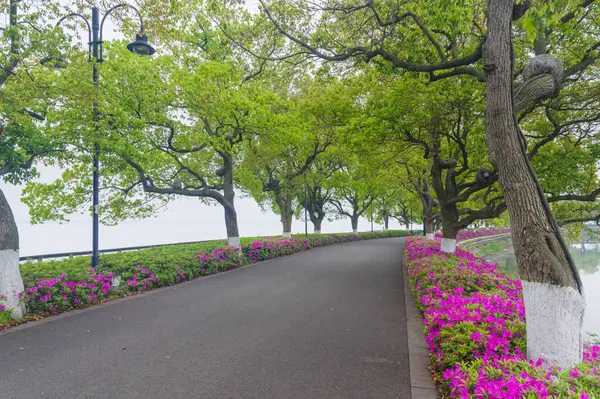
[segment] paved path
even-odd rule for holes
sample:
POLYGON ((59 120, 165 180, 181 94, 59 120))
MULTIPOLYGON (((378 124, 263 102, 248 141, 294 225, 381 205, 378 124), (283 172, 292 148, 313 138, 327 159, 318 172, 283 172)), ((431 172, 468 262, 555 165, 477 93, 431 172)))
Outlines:
POLYGON ((350 398, 365 399, 410 398, 410 389, 402 270, 400 266, 402 239, 384 239, 336 245, 317 249, 160 290, 77 313, 49 319, 41 323, 14 329, 0 335, 0 399, 59 398, 140 398, 309 399, 350 398))

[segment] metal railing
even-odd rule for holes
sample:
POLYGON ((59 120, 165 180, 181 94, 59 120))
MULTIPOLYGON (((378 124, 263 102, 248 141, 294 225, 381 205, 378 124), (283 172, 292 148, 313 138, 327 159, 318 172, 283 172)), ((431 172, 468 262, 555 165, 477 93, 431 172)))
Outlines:
MULTIPOLYGON (((91 256, 93 251, 68 251, 70 252, 65 252, 49 254, 35 255, 23 256, 19 258, 19 262, 36 261, 40 262, 47 259, 54 259, 69 258, 81 256, 91 256)), ((108 249, 103 249, 99 251, 100 254, 115 253, 162 247, 178 245, 199 244, 214 241, 219 241, 222 239, 213 239, 211 240, 207 240, 187 242, 170 243, 141 246, 127 247, 108 249)), ((411 234, 422 234, 422 230, 411 230, 411 234)), ((227 241, 224 237, 222 240, 227 241)), ((333 233, 336 234, 343 234, 341 233, 333 233)))
POLYGON ((497 240, 510 237, 512 233, 501 233, 496 235, 488 236, 478 237, 471 239, 462 241, 457 244, 460 248, 467 248, 471 246, 471 245, 476 246, 480 244, 485 242, 497 240))
MULTIPOLYGON (((92 251, 78 251, 76 252, 67 252, 48 254, 25 256, 19 258, 19 262, 32 261, 36 261, 40 262, 46 259, 53 259, 70 258, 78 256, 91 256, 92 251)), ((172 243, 130 247, 126 247, 100 250, 100 254, 113 253, 132 251, 145 249, 171 246, 178 245, 199 244, 214 241, 219 241, 218 239, 216 240, 207 240, 187 242, 172 243)))

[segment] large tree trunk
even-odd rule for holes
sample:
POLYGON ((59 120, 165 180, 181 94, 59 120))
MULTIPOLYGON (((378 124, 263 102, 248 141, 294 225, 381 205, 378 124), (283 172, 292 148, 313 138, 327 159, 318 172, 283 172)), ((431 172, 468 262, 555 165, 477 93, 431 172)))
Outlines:
POLYGON ((424 219, 425 225, 425 235, 427 239, 432 240, 434 239, 435 235, 434 222, 435 218, 427 216, 426 215, 424 219))
POLYGON ((19 239, 17 226, 11 209, 1 189, 0 190, 0 296, 6 297, 2 302, 0 299, 0 304, 4 304, 8 309, 12 309, 12 317, 16 319, 22 318, 25 312, 24 306, 18 298, 18 294, 24 292, 24 286, 19 267, 19 239))
POLYGON ((443 208, 442 211, 442 234, 441 251, 448 253, 453 253, 456 251, 457 237, 459 230, 457 227, 458 217, 458 212, 455 216, 451 211, 446 216, 443 208), (453 217, 456 216, 456 219, 453 217))
POLYGON ((513 59, 511 35, 513 0, 488 0, 488 37, 483 49, 484 67, 487 74, 487 102, 486 107, 487 137, 491 162, 496 166, 499 173, 499 180, 509 212, 513 234, 513 243, 523 285, 523 289, 526 311, 528 357, 532 359, 541 358, 555 365, 566 367, 582 360, 582 324, 585 304, 581 282, 536 177, 527 158, 522 136, 514 113, 513 82, 513 59))
POLYGON ((280 214, 280 220, 282 224, 283 230, 283 237, 287 238, 291 237, 291 229, 294 215, 293 204, 293 197, 289 195, 284 197, 277 195, 276 198, 276 202, 279 208, 280 214))
POLYGON ((314 218, 311 218, 311 222, 313 223, 314 229, 314 234, 321 234, 321 227, 323 219, 323 217, 318 217, 314 218))
POLYGON ((439 201, 440 207, 441 218, 436 219, 435 224, 436 231, 438 230, 440 221, 442 226, 442 232, 441 251, 449 253, 454 253, 456 249, 456 239, 458 231, 459 214, 456 202, 451 202, 450 199, 457 195, 457 186, 454 167, 457 163, 453 160, 447 161, 441 159, 439 155, 439 135, 433 134, 437 141, 434 147, 435 155, 431 171, 432 181, 432 185, 439 201), (444 169, 446 173, 445 180, 443 174, 444 169))
POLYGON ((385 212, 383 216, 384 222, 384 231, 387 231, 389 228, 389 215, 386 213, 385 212))
POLYGON ((358 233, 358 225, 359 215, 355 214, 356 215, 351 216, 351 220, 352 230, 355 235, 358 233))
POLYGON ((233 180, 233 164, 231 156, 222 153, 222 157, 224 162, 224 195, 226 202, 222 204, 224 208, 226 228, 229 246, 234 246, 241 249, 241 245, 238 227, 237 214, 234 203, 235 199, 235 196, 233 180))

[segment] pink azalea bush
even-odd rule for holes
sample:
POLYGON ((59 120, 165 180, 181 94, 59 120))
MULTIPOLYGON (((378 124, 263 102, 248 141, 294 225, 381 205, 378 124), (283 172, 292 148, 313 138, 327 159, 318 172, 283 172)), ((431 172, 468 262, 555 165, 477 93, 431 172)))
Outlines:
POLYGON ((501 273, 496 266, 461 249, 452 254, 442 253, 438 242, 417 238, 407 240, 405 252, 409 281, 417 306, 424 312, 426 341, 429 346, 436 369, 442 374, 453 398, 489 398, 500 399, 533 398, 600 398, 600 345, 586 345, 583 363, 567 370, 549 367, 541 362, 528 360, 526 354, 525 312, 520 281, 501 273))
POLYGON ((96 273, 94 269, 90 267, 89 269, 90 275, 86 278, 81 280, 75 281, 70 280, 63 274, 55 278, 46 278, 42 279, 36 278, 32 281, 25 281, 27 285, 24 292, 20 294, 20 297, 27 307, 28 312, 33 313, 55 313, 79 306, 94 303, 109 295, 113 276, 113 273, 109 272, 105 275, 96 273))
POLYGON ((90 267, 88 277, 81 279, 71 279, 64 274, 54 278, 39 278, 25 279, 26 290, 20 294, 29 314, 52 314, 100 302, 112 296, 140 292, 187 281, 200 277, 233 269, 245 265, 292 254, 313 248, 344 242, 375 238, 391 237, 407 235, 404 231, 389 231, 385 232, 340 235, 315 235, 298 238, 267 238, 250 242, 240 250, 235 247, 220 247, 196 253, 194 261, 184 265, 173 262, 167 257, 163 259, 155 259, 152 266, 137 264, 130 267, 124 266, 109 271, 98 273, 90 267), (113 279, 116 273, 122 276, 123 283, 118 292, 111 288, 113 279))

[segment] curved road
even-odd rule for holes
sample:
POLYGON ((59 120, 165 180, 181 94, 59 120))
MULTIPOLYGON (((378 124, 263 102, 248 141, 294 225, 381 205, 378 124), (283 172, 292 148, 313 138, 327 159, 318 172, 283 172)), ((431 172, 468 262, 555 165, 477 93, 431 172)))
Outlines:
POLYGON ((0 397, 4 399, 55 398, 221 398, 225 399, 268 398, 365 399, 410 398, 410 385, 401 258, 403 239, 383 239, 342 244, 316 249, 99 306, 12 329, 0 335, 0 397))

